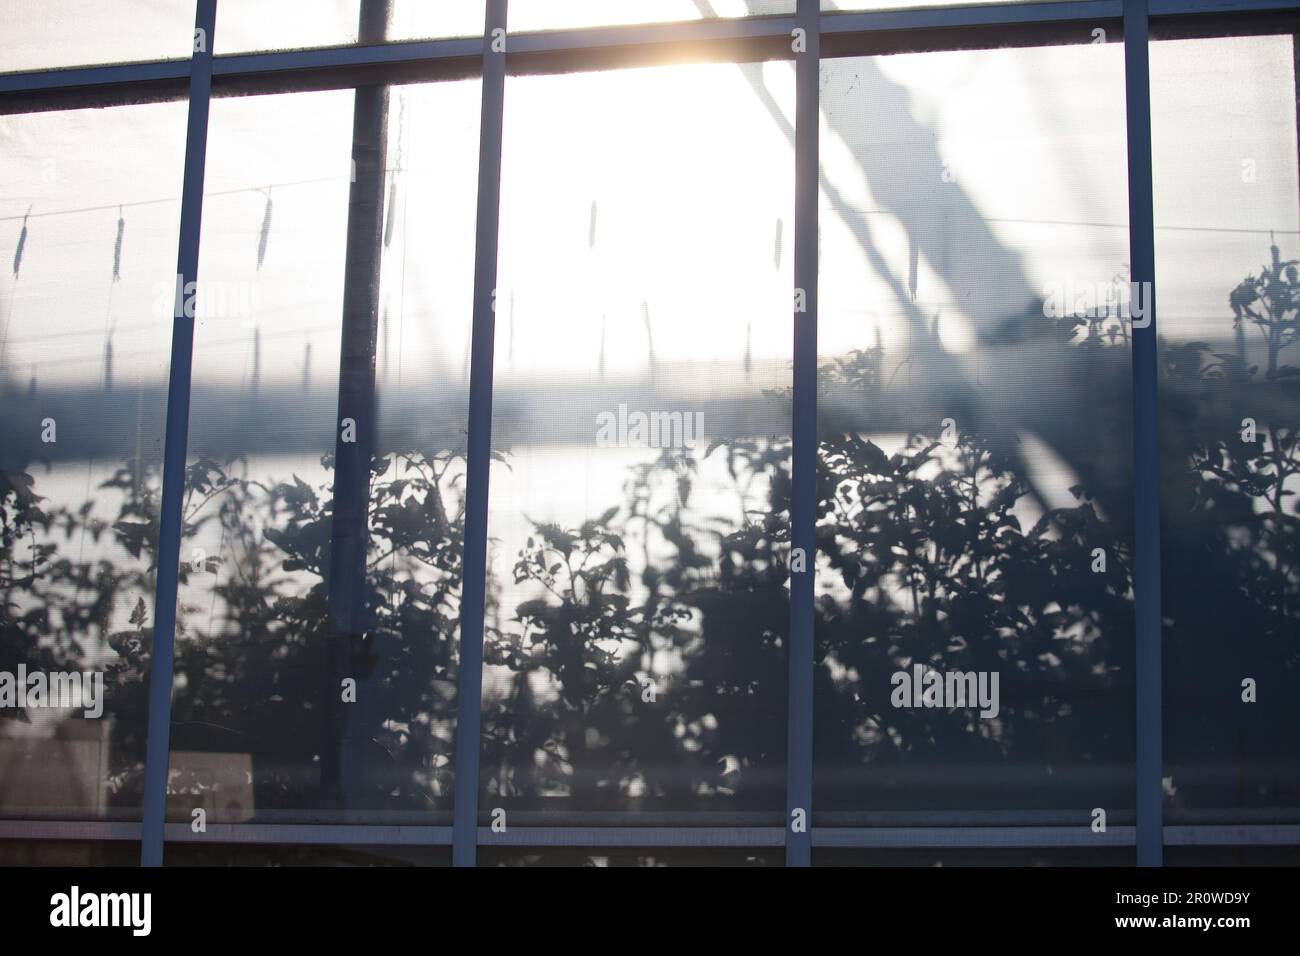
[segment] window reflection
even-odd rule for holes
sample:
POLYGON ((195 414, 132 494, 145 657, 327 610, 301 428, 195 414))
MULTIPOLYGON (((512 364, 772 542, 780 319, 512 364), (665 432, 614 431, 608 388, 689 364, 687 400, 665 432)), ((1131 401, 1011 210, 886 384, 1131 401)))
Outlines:
POLYGON ((489 610, 485 677, 482 818, 502 810, 515 822, 725 823, 780 820, 784 792, 786 577, 789 428, 792 148, 782 124, 793 109, 793 70, 784 63, 746 66, 689 66, 507 80, 500 242, 493 438, 498 457, 491 476, 489 610))
POLYGON ((192 54, 195 17, 195 0, 117 0, 110 4, 89 4, 81 0, 0 0, 0 20, 5 26, 0 35, 0 72, 15 72, 132 61, 188 58, 192 54))
MULTIPOLYGON (((1129 348, 1138 300, 1129 281, 1122 49, 1086 46, 830 59, 822 64, 816 716, 817 825, 1130 824, 1133 787, 1133 612, 1129 348)), ((672 67, 508 80, 500 246, 480 809, 482 824, 777 824, 784 812, 790 421, 793 71, 788 63, 672 67)), ((168 803, 172 820, 445 823, 450 821, 461 583, 479 83, 216 100, 212 112, 200 290, 179 300, 197 319, 168 803)), ((0 227, 11 275, 0 277, 0 672, 90 670, 105 677, 104 716, 0 702, 0 816, 106 818, 138 815, 165 392, 184 106, 170 105, 4 117, 0 227)), ((1287 36, 1160 42, 1152 50, 1160 327, 1167 819, 1172 823, 1294 822, 1297 812, 1295 633, 1299 257, 1293 39, 1287 36)), ((222 0, 223 51, 477 33, 483 4, 443 8, 377 0, 269 7, 222 0)), ((515 0, 513 31, 791 12, 794 0, 562 5, 515 0)), ((1047 862, 1051 853, 826 851, 819 862, 1047 862)), ((694 857, 643 851, 556 853, 492 847, 484 861, 659 864, 694 857)), ((55 4, 0 43, 6 65, 21 64, 67 14, 55 4)), ((292 862, 333 857, 294 848, 267 854, 215 850, 212 859, 292 862)), ((108 43, 104 57, 184 55, 185 49, 108 43)), ((36 65, 87 57, 72 31, 36 65)), ((1132 850, 1107 846, 1078 859, 1128 862, 1132 850)), ((343 862, 391 861, 363 847, 343 862)), ((189 846, 170 862, 209 858, 189 846)))
POLYGON ((1296 271, 1300 255, 1293 39, 1289 35, 1159 42, 1152 45, 1152 105, 1161 373, 1161 474, 1164 647, 1166 819, 1171 823, 1293 822, 1300 818, 1300 755, 1292 729, 1300 722, 1297 627, 1300 610, 1300 568, 1296 561, 1296 492, 1300 485, 1300 348, 1295 335, 1300 294, 1296 271))
POLYGON ((1100 809, 1108 826, 1131 821, 1133 731, 1128 321, 1115 293, 1126 288, 1127 242, 1122 59, 1118 47, 1089 46, 827 60, 822 69, 819 438, 815 820, 828 825, 1013 823, 1092 825, 1100 809))
POLYGON ((617 3, 597 0, 511 0, 508 12, 509 27, 512 32, 707 19, 795 13, 795 0, 621 0, 617 3))
POLYGON ((449 820, 464 503, 465 358, 470 320, 474 194, 464 188, 476 172, 479 83, 469 82, 215 101, 212 110, 197 321, 170 777, 169 811, 179 820, 202 808, 208 821, 436 822, 449 820))
POLYGON ((0 176, 8 186, 0 202, 0 238, 5 250, 0 300, 0 816, 74 819, 139 817, 146 717, 143 683, 151 640, 163 424, 182 163, 185 111, 183 103, 0 117, 0 176), (59 699, 15 696, 18 683, 27 691, 56 680, 71 692, 59 699), (81 705, 102 681, 101 714, 81 705))
POLYGON ((217 7, 216 36, 218 53, 237 53, 432 38, 481 36, 485 25, 485 0, 277 0, 273 4, 257 0, 221 0, 217 7))

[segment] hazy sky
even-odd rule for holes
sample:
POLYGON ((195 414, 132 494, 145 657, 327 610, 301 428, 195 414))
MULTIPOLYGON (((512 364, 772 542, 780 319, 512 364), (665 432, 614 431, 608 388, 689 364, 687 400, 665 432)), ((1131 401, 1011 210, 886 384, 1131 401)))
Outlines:
MULTIPOLYGON (((789 63, 692 65, 507 80, 496 363, 500 392, 528 400, 540 431, 586 413, 577 398, 605 378, 643 387, 654 372, 681 409, 703 409, 709 436, 717 397, 752 397, 790 382, 794 69, 789 63)), ((978 368, 977 333, 1060 282, 1105 284, 1127 264, 1127 190, 1121 46, 1091 45, 829 60, 822 65, 821 350, 826 357, 881 342, 892 357, 907 354, 909 309, 938 320, 942 346, 978 368)), ((98 386, 111 337, 115 383, 165 383, 185 117, 184 103, 0 117, 0 250, 0 334, 7 336, 1 374, 19 384, 98 386), (18 275, 10 268, 29 212, 18 275)), ((257 370, 262 387, 310 382, 320 395, 306 412, 318 453, 276 466, 278 478, 332 449, 353 98, 349 90, 217 100, 211 110, 201 281, 218 297, 200 305, 194 385, 248 391, 257 370)), ((1298 198, 1291 39, 1270 37, 1156 43, 1152 54, 1160 331, 1171 340, 1229 336, 1228 290, 1267 259, 1270 229, 1288 256, 1297 256, 1298 198)), ((391 240, 383 252, 379 373, 384 393, 437 403, 438 388, 464 383, 471 310, 480 84, 471 80, 393 89, 390 127, 391 240)), ((618 501, 627 450, 518 446, 515 471, 493 479, 494 534, 511 543, 532 519, 577 521, 618 501)), ((223 422, 230 410, 196 399, 195 425, 223 422)), ((79 498, 88 478, 76 471, 56 497, 79 498)), ((1047 475, 1044 488, 1068 488, 1070 474, 1047 475)), ((430 413, 463 420, 463 407, 431 407, 430 413)), ((256 427, 273 430, 286 424, 269 414, 256 427)), ((752 426, 769 434, 784 424, 759 420, 752 426)))

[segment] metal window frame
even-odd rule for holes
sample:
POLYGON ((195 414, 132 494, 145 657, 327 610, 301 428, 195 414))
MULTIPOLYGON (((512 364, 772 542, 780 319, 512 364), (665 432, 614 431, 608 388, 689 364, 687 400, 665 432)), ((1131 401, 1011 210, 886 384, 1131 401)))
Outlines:
POLYGON ((185 485, 195 321, 187 309, 179 308, 188 283, 197 282, 212 71, 212 50, 215 33, 216 0, 197 0, 195 31, 203 30, 208 42, 192 56, 178 257, 166 420, 153 636, 150 656, 146 756, 142 818, 141 866, 162 866, 174 666, 174 646, 185 485))
MULTIPOLYGON (((1083 826, 952 826, 812 827, 812 848, 899 849, 980 849, 1019 848, 1091 849, 1101 847, 1136 847, 1136 827, 1115 825, 1100 835, 1083 826)), ((783 827, 681 827, 677 826, 559 827, 529 826, 496 833, 489 827, 478 827, 475 839, 480 846, 535 848, 747 848, 780 850, 786 845, 783 827)), ((446 826, 361 824, 209 824, 203 837, 196 836, 184 822, 165 825, 166 843, 374 846, 453 846, 453 827, 446 826)), ((1203 825, 1168 825, 1163 828, 1163 846, 1250 847, 1300 847, 1300 824, 1207 824, 1203 825)), ((0 840, 43 842, 140 842, 143 828, 139 822, 110 821, 0 820, 0 840)))
POLYGON ((1131 352, 1134 489, 1134 555, 1136 738, 1135 758, 1137 863, 1145 868, 1162 865, 1163 762, 1162 758, 1161 605, 1158 416, 1158 365, 1154 292, 1155 264, 1149 60, 1148 0, 1124 0, 1124 45, 1125 63, 1130 266, 1131 281, 1152 290, 1145 303, 1151 314, 1146 328, 1133 327, 1131 352))
MULTIPOLYGON (((820 13, 819 18, 823 57, 929 51, 1079 40, 1078 26, 1122 22, 1125 0, 1050 0, 1044 2, 959 5, 898 10, 820 13)), ((781 15, 738 19, 704 20, 512 34, 506 71, 511 75, 563 72, 685 61, 742 61, 793 58, 789 41, 796 17, 781 15)), ((482 36, 220 55, 212 56, 213 96, 342 88, 373 82, 401 83, 482 75, 482 36)), ((194 60, 177 59, 0 73, 0 114, 185 99, 194 60)), ((1292 32, 1300 0, 1150 0, 1149 16, 1156 34, 1178 27, 1210 35, 1246 26, 1253 32, 1292 32)))
POLYGON ((814 587, 816 562, 817 378, 819 160, 821 28, 818 0, 798 0, 796 29, 803 31, 804 50, 795 54, 796 94, 794 133, 795 170, 794 197, 793 327, 791 505, 790 615, 787 648, 787 721, 785 847, 787 867, 810 867, 812 844, 815 651, 814 587), (795 570, 795 556, 801 553, 805 559, 803 570, 795 570))
MULTIPOLYGON (((1159 866, 1164 845, 1300 845, 1300 825, 1162 825, 1160 589, 1155 324, 1134 333, 1133 388, 1137 644, 1136 823, 1096 835, 1082 827, 1034 826, 948 827, 811 827, 812 773, 813 592, 811 570, 792 579, 789 664, 786 822, 783 827, 518 827, 501 834, 477 825, 484 594, 493 371, 493 291, 495 286, 505 77, 680 62, 796 59, 795 288, 804 289, 807 311, 794 314, 794 365, 792 545, 812 556, 816 434, 816 330, 819 65, 821 58, 1082 41, 1081 27, 1122 25, 1126 72, 1130 253, 1134 281, 1155 281, 1148 49, 1150 37, 1294 32, 1300 0, 1065 0, 851 12, 820 12, 818 0, 797 0, 795 14, 521 33, 508 38, 506 53, 492 50, 492 31, 506 28, 507 0, 488 0, 483 36, 214 56, 216 0, 196 0, 195 28, 207 30, 208 44, 190 58, 0 74, 0 115, 186 99, 188 115, 177 270, 181 283, 197 280, 208 115, 211 97, 480 76, 483 80, 474 287, 464 584, 462 607, 454 814, 452 826, 210 824, 204 842, 407 845, 451 845, 455 865, 473 865, 476 845, 534 847, 784 847, 788 865, 809 865, 812 847, 1050 847, 1135 846, 1139 866, 1159 866), (793 53, 790 40, 794 28, 805 30, 807 55, 793 53), (790 826, 796 808, 808 814, 802 831, 790 826)), ((166 824, 165 811, 177 586, 194 323, 180 314, 174 320, 166 425, 154 644, 150 668, 145 797, 141 822, 0 820, 0 840, 140 840, 142 866, 161 866, 164 841, 193 842, 188 824, 166 824)))
POLYGON ((494 41, 494 31, 506 31, 507 0, 487 0, 485 32, 481 41, 483 80, 481 111, 469 408, 469 433, 466 479, 466 507, 458 667, 458 684, 453 813, 453 866, 474 867, 476 859, 484 629, 495 330, 495 311, 506 54, 494 41))

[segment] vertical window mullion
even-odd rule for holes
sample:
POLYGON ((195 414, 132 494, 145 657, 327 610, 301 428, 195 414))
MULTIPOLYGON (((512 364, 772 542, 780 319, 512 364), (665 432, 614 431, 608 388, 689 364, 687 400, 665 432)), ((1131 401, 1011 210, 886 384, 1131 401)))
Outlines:
POLYGON ((494 305, 497 270, 505 62, 505 35, 508 0, 488 0, 484 34, 471 358, 466 508, 460 629, 453 829, 453 866, 474 866, 476 851, 483 657, 483 640, 495 326, 494 305))
POLYGON ((1162 722, 1161 595, 1158 431, 1158 366, 1154 288, 1155 270, 1148 19, 1148 0, 1124 0, 1124 29, 1128 164, 1131 301, 1135 304, 1132 340, 1132 398, 1134 466, 1134 581, 1136 624, 1136 830, 1138 866, 1161 866, 1163 845, 1162 806, 1162 722), (1137 326, 1138 314, 1146 324, 1137 326))
MULTIPOLYGON (((352 125, 351 170, 345 248, 341 329, 327 589, 328 688, 338 688, 345 679, 357 679, 359 696, 369 696, 368 677, 354 673, 355 650, 366 629, 365 607, 372 465, 377 444, 376 362, 388 129, 388 86, 380 84, 355 88, 352 125), (342 424, 352 421, 356 433, 349 437, 342 424)), ((335 691, 326 693, 327 735, 320 757, 321 788, 328 801, 342 807, 352 808, 364 779, 362 754, 366 743, 356 721, 350 719, 354 709, 335 691)), ((358 35, 363 43, 384 43, 391 0, 362 0, 358 35)))
MULTIPOLYGON (((148 690, 148 723, 142 823, 141 866, 162 865, 165 822, 174 659, 174 647, 187 454, 194 329, 194 320, 185 308, 174 308, 166 418, 153 635, 148 690)), ((216 0, 197 0, 192 58, 174 305, 179 306, 197 281, 211 85, 216 0)))
POLYGON ((815 523, 817 427, 816 416, 819 124, 820 13, 818 0, 798 0, 794 48, 796 79, 795 154, 795 252, 794 267, 791 552, 788 684, 787 802, 785 828, 787 866, 806 867, 811 863, 811 827, 813 731, 815 523))

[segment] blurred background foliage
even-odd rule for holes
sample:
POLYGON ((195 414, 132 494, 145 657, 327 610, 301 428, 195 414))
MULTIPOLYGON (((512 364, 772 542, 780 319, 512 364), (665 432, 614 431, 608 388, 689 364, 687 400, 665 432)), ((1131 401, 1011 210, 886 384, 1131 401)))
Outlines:
MULTIPOLYGON (((818 810, 1055 810, 1085 816, 1091 806, 1129 807, 1134 733, 1131 484, 1075 485, 1072 504, 1023 517, 1036 492, 1014 449, 1019 438, 989 422, 920 428, 888 440, 834 412, 820 425, 817 492, 816 749, 818 810), (1002 710, 988 721, 971 709, 896 710, 888 705, 889 675, 918 662, 943 670, 999 671, 1002 710)), ((528 812, 563 806, 574 812, 720 810, 781 818, 784 784, 786 648, 788 621, 789 439, 780 437, 716 442, 700 451, 667 451, 627 472, 622 497, 576 528, 537 523, 509 572, 528 599, 502 607, 499 587, 489 584, 485 664, 511 672, 508 696, 484 699, 482 786, 492 805, 528 812), (722 519, 694 506, 703 458, 725 459, 741 518, 722 519)), ((188 468, 184 534, 219 524, 223 552, 183 566, 182 583, 209 582, 216 600, 179 608, 172 750, 251 753, 254 809, 429 812, 450 789, 464 517, 463 460, 442 449, 378 456, 372 466, 363 634, 332 634, 328 605, 332 496, 328 483, 257 481, 244 461, 194 460, 188 468), (343 730, 327 717, 341 643, 359 699, 343 730), (350 747, 343 782, 322 785, 322 755, 350 747)), ((1178 712, 1178 731, 1165 737, 1173 807, 1300 806, 1295 789, 1300 548, 1295 500, 1300 369, 1286 363, 1300 335, 1296 262, 1273 259, 1231 291, 1224 314, 1237 346, 1224 352, 1200 341, 1162 349, 1162 479, 1166 710, 1178 712), (1258 333, 1268 346, 1265 368, 1249 365, 1244 339, 1258 333), (1259 680, 1260 701, 1241 715, 1240 677, 1259 680)), ((75 510, 47 505, 33 465, 0 474, 0 670, 78 668, 101 642, 114 724, 109 799, 132 807, 139 800, 160 476, 126 464, 99 489, 118 514, 100 517, 93 498, 75 510), (117 566, 106 549, 72 547, 81 537, 110 542, 149 565, 117 566), (136 598, 128 627, 114 626, 113 608, 136 598)), ((1095 388, 1127 387, 1127 336, 1085 315, 1025 330, 1071 343, 1095 388)), ((824 363, 820 387, 858 398, 865 422, 886 384, 880 346, 824 363)), ((1082 406, 1081 424, 1126 454, 1127 422, 1092 421, 1082 406)), ((176 800, 200 799, 207 782, 174 766, 176 800)))

